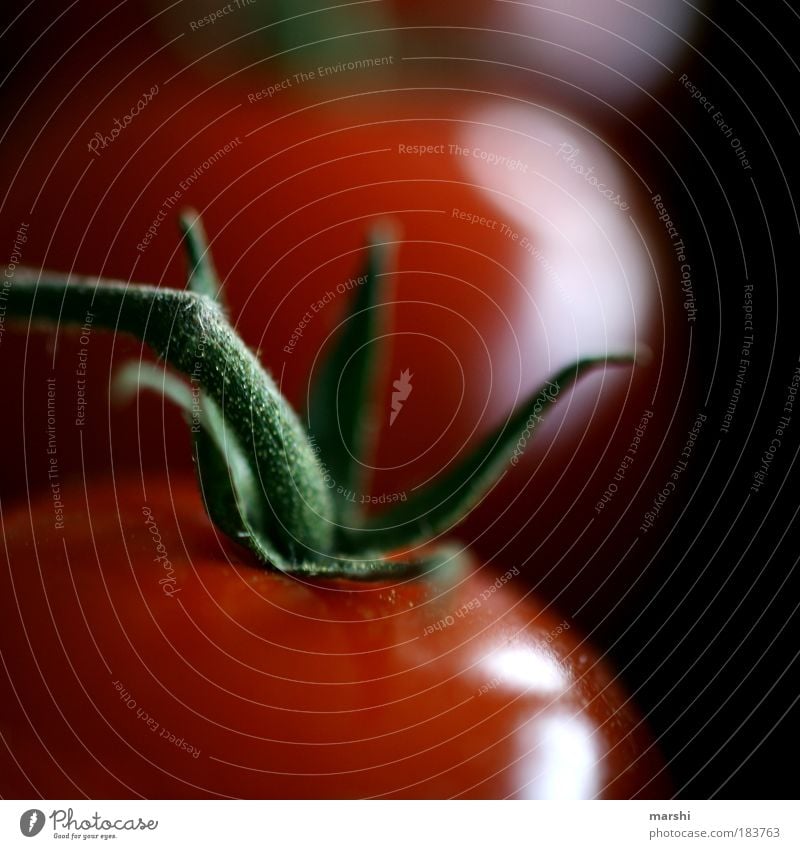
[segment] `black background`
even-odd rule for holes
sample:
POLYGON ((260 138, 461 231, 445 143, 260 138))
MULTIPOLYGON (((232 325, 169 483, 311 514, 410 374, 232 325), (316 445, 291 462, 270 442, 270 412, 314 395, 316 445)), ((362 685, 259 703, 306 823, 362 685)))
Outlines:
POLYGON ((705 111, 678 104, 682 91, 665 100, 682 125, 676 133, 671 118, 655 105, 640 122, 665 139, 669 155, 657 184, 669 186, 669 208, 679 210, 678 226, 691 252, 695 290, 701 313, 693 335, 694 353, 691 364, 699 395, 697 407, 708 415, 683 501, 659 557, 671 576, 652 603, 652 615, 637 619, 616 651, 621 661, 631 661, 630 675, 642 684, 641 696, 668 752, 680 794, 687 797, 793 798, 798 788, 792 765, 797 755, 798 619, 797 451, 800 428, 796 412, 763 487, 755 495, 749 488, 782 413, 782 399, 800 357, 796 328, 798 224, 797 67, 800 21, 789 4, 719 3, 710 11, 710 27, 684 70, 725 115, 748 150, 752 172, 744 172, 705 111), (728 434, 719 431, 733 392, 744 334, 743 289, 746 279, 753 284, 754 326, 753 360, 728 434), (663 623, 654 639, 650 633, 653 621, 663 623))

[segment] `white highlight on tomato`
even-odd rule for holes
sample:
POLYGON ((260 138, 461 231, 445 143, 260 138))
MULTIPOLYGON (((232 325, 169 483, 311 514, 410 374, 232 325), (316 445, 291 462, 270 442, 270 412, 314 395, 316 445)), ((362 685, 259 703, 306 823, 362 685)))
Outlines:
POLYGON ((577 715, 563 714, 542 717, 531 726, 527 736, 530 747, 528 754, 520 763, 518 774, 520 796, 529 799, 572 800, 593 798, 602 787, 598 768, 599 746, 591 725, 584 719, 577 715))
POLYGON ((554 655, 544 650, 533 648, 527 645, 511 646, 492 653, 487 659, 485 666, 488 671, 487 687, 491 688, 492 684, 502 685, 504 692, 508 691, 509 687, 518 688, 523 693, 539 696, 552 696, 563 692, 568 685, 568 676, 554 655))
POLYGON ((636 227, 636 210, 646 192, 615 153, 577 123, 544 108, 512 103, 483 110, 464 133, 466 179, 485 187, 506 234, 528 258, 519 295, 519 316, 531 316, 530 301, 534 301, 536 320, 523 327, 512 317, 526 367, 524 391, 531 391, 549 375, 580 357, 641 351, 638 345, 646 336, 658 301, 657 280, 642 232, 636 227))

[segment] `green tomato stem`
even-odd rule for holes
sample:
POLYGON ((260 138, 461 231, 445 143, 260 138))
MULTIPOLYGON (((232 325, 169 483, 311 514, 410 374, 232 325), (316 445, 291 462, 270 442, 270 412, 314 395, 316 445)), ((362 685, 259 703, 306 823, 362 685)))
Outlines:
POLYGON ((118 376, 118 390, 157 389, 181 406, 191 428, 199 483, 208 515, 223 532, 248 547, 264 565, 294 576, 382 580, 430 573, 455 559, 446 549, 413 553, 402 562, 385 558, 389 549, 414 547, 448 530, 469 512, 523 450, 546 408, 559 393, 592 367, 634 363, 627 355, 586 358, 569 366, 513 413, 475 449, 406 502, 374 518, 346 517, 334 502, 321 463, 335 470, 340 481, 352 484, 361 453, 366 429, 365 416, 374 383, 377 292, 386 238, 371 238, 364 282, 353 303, 354 314, 337 343, 312 398, 312 427, 323 453, 320 459, 296 414, 256 358, 233 329, 222 310, 220 286, 200 220, 193 211, 186 211, 181 220, 189 267, 188 291, 17 268, 5 301, 7 318, 54 324, 82 325, 91 311, 94 327, 130 334, 150 346, 165 363, 189 379, 191 387, 174 376, 131 365, 118 376), (353 374, 339 396, 343 370, 350 367, 353 374))
POLYGON ((9 319, 82 325, 88 310, 94 314, 94 325, 110 331, 129 333, 149 345, 165 362, 197 383, 223 414, 261 485, 266 526, 263 531, 280 553, 292 562, 330 554, 334 536, 333 507, 319 463, 299 420, 270 377, 235 332, 216 302, 204 294, 117 282, 94 277, 77 279, 68 275, 20 268, 15 273, 6 306, 9 319))

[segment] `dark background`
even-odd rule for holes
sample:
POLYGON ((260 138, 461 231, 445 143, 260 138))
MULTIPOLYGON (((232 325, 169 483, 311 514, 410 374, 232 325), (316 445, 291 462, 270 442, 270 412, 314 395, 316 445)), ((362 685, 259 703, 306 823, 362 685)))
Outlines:
POLYGON ((683 70, 717 104, 747 148, 753 171, 742 172, 728 144, 702 109, 679 105, 680 91, 667 100, 682 128, 655 106, 640 120, 666 141, 671 166, 661 162, 670 206, 681 211, 678 225, 691 252, 699 310, 691 368, 701 399, 698 405, 708 416, 679 510, 659 557, 672 573, 652 602, 652 615, 638 619, 617 649, 620 658, 631 659, 631 675, 643 684, 643 696, 671 761, 681 795, 689 797, 795 798, 799 787, 791 765, 797 757, 798 623, 797 457, 799 425, 797 409, 763 486, 756 495, 749 488, 782 413, 782 398, 798 363, 800 345, 796 331, 798 223, 796 197, 798 178, 796 89, 798 80, 797 50, 800 39, 797 14, 787 3, 761 4, 716 3, 701 48, 683 70), (720 433, 722 418, 733 392, 744 334, 743 287, 746 279, 753 284, 754 336, 750 366, 729 433, 720 433), (649 630, 653 621, 664 623, 654 639, 649 630))
MULTIPOLYGON (((784 798, 797 796, 798 688, 798 469, 800 399, 760 492, 750 492, 753 476, 782 416, 783 398, 800 356, 796 299, 800 237, 796 196, 800 147, 794 94, 800 84, 800 17, 788 3, 718 2, 707 8, 707 21, 686 55, 674 65, 675 79, 637 107, 636 123, 655 143, 631 148, 629 157, 667 204, 690 254, 698 318, 692 329, 688 381, 676 403, 689 426, 699 411, 708 416, 680 485, 647 544, 648 570, 657 577, 638 601, 641 615, 596 626, 596 638, 608 649, 651 724, 668 759, 678 795, 687 798, 784 798), (728 434, 719 430, 735 384, 744 333, 744 284, 753 283, 754 337, 751 362, 728 434), (746 149, 753 170, 745 171, 710 116, 676 81, 685 72, 725 116, 746 149)), ((35 87, 40 60, 99 16, 98 4, 74 4, 54 27, 50 4, 42 3, 38 15, 22 15, 0 39, 0 70, 5 78, 0 93, 7 114, 35 87)), ((595 116, 596 127, 624 146, 631 128, 605 111, 595 116)), ((126 32, 141 12, 123 9, 104 26, 126 32)), ((76 62, 88 61, 104 40, 94 35, 76 62)), ((459 25, 458 11, 443 11, 437 23, 459 25)), ((651 485, 643 503, 649 503, 657 490, 651 485)))

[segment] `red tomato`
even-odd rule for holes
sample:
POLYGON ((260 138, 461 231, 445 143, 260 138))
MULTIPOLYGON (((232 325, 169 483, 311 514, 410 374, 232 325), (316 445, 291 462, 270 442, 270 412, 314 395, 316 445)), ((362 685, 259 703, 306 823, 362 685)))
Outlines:
MULTIPOLYGON (((492 429, 555 370, 581 354, 652 349, 651 366, 610 370, 587 379, 564 396, 501 487, 462 530, 488 557, 523 563, 535 553, 534 578, 555 574, 546 594, 561 597, 575 611, 587 597, 585 581, 570 583, 603 539, 619 550, 616 505, 627 504, 659 452, 672 463, 662 444, 671 426, 674 382, 681 378, 680 333, 674 326, 674 299, 659 292, 661 235, 641 186, 614 152, 572 119, 518 100, 454 89, 369 90, 316 105, 313 84, 295 82, 264 96, 262 87, 284 80, 208 83, 155 54, 146 62, 116 50, 114 67, 102 62, 70 94, 71 78, 39 88, 13 123, 0 163, 8 190, 0 215, 3 235, 12 243, 21 223, 28 224, 20 253, 24 264, 179 286, 185 272, 175 221, 180 208, 190 204, 201 211, 236 326, 301 409, 332 334, 346 317, 370 225, 390 221, 398 239, 385 289, 385 364, 373 414, 378 438, 374 466, 353 498, 372 510, 408 496, 416 486, 446 468, 492 429), (647 409, 656 411, 643 449, 626 481, 631 488, 573 544, 574 513, 583 526, 612 477, 638 423, 647 409), (411 390, 398 411, 393 410, 393 383, 408 373, 411 390), (157 84, 158 92, 139 108, 139 102, 157 84)), ((57 456, 62 476, 150 465, 188 471, 190 457, 181 415, 152 396, 120 409, 108 404, 112 370, 142 349, 128 340, 60 331, 47 337, 5 329, 0 348, 9 399, 22 399, 22 412, 1 423, 8 464, 0 486, 6 496, 48 486, 45 377, 56 377, 57 456)), ((589 578, 591 591, 607 574, 605 553, 589 578)))
POLYGON ((49 493, 4 520, 4 567, 0 572, 0 648, 5 696, 0 703, 0 793, 5 797, 307 797, 493 797, 546 798, 662 796, 667 792, 661 763, 634 710, 602 660, 560 616, 520 592, 515 569, 500 576, 469 561, 431 579, 391 585, 307 584, 255 568, 217 535, 204 513, 193 482, 152 477, 142 480, 62 488, 63 529, 57 529, 53 495, 49 493))
MULTIPOLYGON (((116 412, 107 402, 113 368, 142 348, 92 330, 33 335, 3 326, 0 353, 12 405, 21 399, 21 414, 4 417, 4 495, 45 489, 38 501, 5 520, 9 568, 2 577, 0 644, 14 696, 0 707, 0 731, 14 743, 0 774, 0 792, 10 795, 293 796, 664 796, 660 760, 616 681, 565 620, 516 586, 524 581, 471 565, 451 578, 393 586, 305 585, 252 567, 245 554, 215 536, 192 485, 181 481, 190 459, 180 415, 151 398, 116 412), (118 484, 78 486, 69 477, 104 472, 111 463, 118 484), (171 478, 152 480, 149 467, 166 465, 171 478), (147 494, 129 476, 141 462, 147 494), (54 499, 51 458, 57 456, 58 497, 54 499)), ((0 158, 6 192, 0 225, 24 264, 180 286, 184 271, 175 219, 185 204, 201 210, 236 325, 300 407, 358 280, 367 232, 376 222, 390 222, 397 236, 394 264, 386 278, 387 363, 376 407, 378 447, 371 485, 352 495, 372 507, 400 497, 447 466, 499 422, 554 369, 581 354, 652 347, 657 369, 609 373, 563 398, 561 417, 549 425, 551 487, 579 441, 594 464, 626 417, 634 420, 657 375, 663 330, 654 270, 629 213, 640 209, 639 188, 619 159, 578 123, 511 98, 455 91, 373 90, 317 105, 313 88, 280 78, 255 84, 202 82, 162 58, 119 48, 83 78, 64 72, 37 89, 14 119, 0 158), (399 409, 392 396, 397 381, 406 386, 399 409)), ((538 513, 529 502, 512 508, 516 532, 538 513)), ((543 523, 575 495, 572 489, 549 500, 543 523)))

